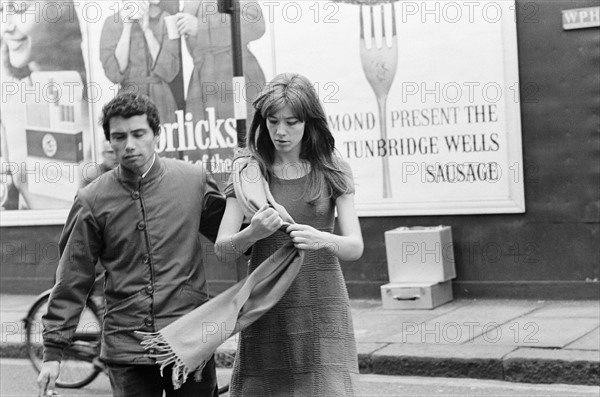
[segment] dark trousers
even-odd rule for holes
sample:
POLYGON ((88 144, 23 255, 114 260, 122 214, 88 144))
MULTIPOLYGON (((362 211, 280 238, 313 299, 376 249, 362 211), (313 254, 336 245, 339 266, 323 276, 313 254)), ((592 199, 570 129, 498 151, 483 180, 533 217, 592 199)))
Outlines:
POLYGON ((165 368, 161 377, 158 365, 130 365, 108 364, 109 372, 109 376, 114 397, 162 397, 165 390, 167 397, 218 397, 218 390, 214 357, 206 364, 202 372, 202 378, 200 382, 195 380, 196 373, 190 373, 186 382, 178 389, 174 391, 171 379, 172 367, 165 368))

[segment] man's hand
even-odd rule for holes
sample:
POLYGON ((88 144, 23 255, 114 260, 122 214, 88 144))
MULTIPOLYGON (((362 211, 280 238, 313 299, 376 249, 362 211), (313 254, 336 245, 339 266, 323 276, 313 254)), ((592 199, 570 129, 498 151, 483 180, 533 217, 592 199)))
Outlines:
POLYGON ((39 388, 39 396, 46 396, 48 391, 53 391, 55 388, 56 379, 58 378, 60 369, 60 361, 48 361, 43 363, 40 373, 37 379, 37 381, 39 388))

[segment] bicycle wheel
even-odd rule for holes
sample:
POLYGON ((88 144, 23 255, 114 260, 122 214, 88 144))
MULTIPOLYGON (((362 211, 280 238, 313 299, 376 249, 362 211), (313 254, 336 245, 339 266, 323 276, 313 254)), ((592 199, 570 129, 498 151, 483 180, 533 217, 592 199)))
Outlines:
MULTIPOLYGON (((90 383, 98 376, 100 369, 94 364, 93 360, 98 357, 100 346, 100 333, 101 325, 97 315, 94 303, 89 301, 82 314, 71 345, 65 349, 60 368, 60 374, 55 385, 64 388, 80 388, 90 383)), ((46 313, 50 292, 46 291, 33 305, 25 321, 26 335, 26 345, 29 357, 36 371, 40 371, 42 364, 43 352, 42 323, 41 318, 46 313)))

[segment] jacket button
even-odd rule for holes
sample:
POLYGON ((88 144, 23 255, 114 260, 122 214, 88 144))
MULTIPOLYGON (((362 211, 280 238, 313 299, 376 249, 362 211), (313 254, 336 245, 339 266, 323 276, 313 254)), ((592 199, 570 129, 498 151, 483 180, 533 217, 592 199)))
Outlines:
POLYGON ((131 196, 133 200, 135 200, 139 199, 140 195, 139 191, 136 191, 132 192, 131 196))
POLYGON ((154 289, 152 285, 148 285, 145 289, 148 294, 152 294, 154 291, 154 289))
POLYGON ((146 319, 145 317, 144 324, 149 327, 153 325, 153 319, 151 317, 147 317, 146 319))
POLYGON ((146 227, 144 223, 143 222, 139 222, 137 225, 137 229, 141 231, 145 230, 145 226, 146 227))

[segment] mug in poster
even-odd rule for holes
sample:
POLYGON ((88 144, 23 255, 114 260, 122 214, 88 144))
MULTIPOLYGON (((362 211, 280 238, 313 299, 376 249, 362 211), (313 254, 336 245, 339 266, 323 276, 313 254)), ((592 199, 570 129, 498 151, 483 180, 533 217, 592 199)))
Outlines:
POLYGON ((86 91, 87 76, 83 48, 85 41, 76 5, 73 1, 57 2, 39 1, 1 1, 2 26, 1 30, 2 76, 2 113, 3 139, 2 147, 3 175, 10 175, 14 186, 19 190, 18 198, 3 209, 27 209, 38 210, 70 208, 73 198, 82 181, 86 165, 93 164, 93 140, 86 91))
POLYGON ((484 1, 476 3, 420 2, 349 0, 345 1, 295 3, 295 13, 272 7, 275 63, 277 72, 293 71, 308 76, 313 82, 324 105, 339 153, 350 163, 355 176, 357 208, 360 216, 502 213, 525 211, 522 171, 518 166, 522 161, 516 37, 516 26, 511 2, 484 1))

